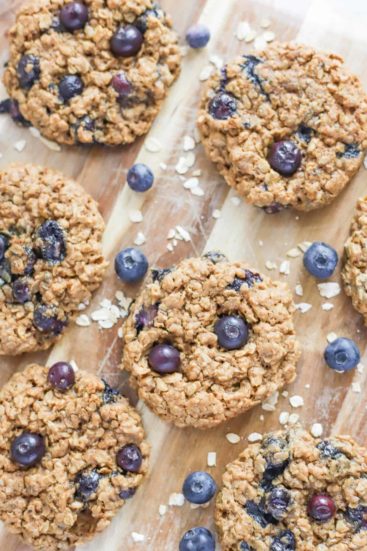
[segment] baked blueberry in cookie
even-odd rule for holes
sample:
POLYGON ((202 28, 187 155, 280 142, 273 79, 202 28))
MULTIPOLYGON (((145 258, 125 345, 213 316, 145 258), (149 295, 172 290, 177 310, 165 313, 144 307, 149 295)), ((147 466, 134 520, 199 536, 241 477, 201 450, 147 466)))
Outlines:
POLYGON ((49 369, 36 364, 29 365, 23 372, 15 373, 0 391, 0 518, 11 532, 18 534, 25 543, 40 551, 65 551, 88 540, 107 526, 126 500, 131 498, 142 482, 147 470, 149 447, 144 440, 144 433, 139 416, 124 397, 114 390, 114 401, 105 402, 105 383, 93 374, 79 370, 75 371, 68 362, 60 361, 49 369))
MULTIPOLYGON (((123 368, 130 372, 132 384, 137 388, 140 397, 158 416, 179 426, 210 427, 241 413, 263 400, 273 392, 294 380, 299 351, 293 325, 293 304, 291 294, 285 284, 274 282, 242 262, 229 262, 220 252, 210 252, 199 258, 190 258, 169 269, 153 270, 145 287, 132 305, 124 329, 123 368)), ((282 467, 274 460, 264 475, 264 484, 271 484, 272 476, 282 467)))

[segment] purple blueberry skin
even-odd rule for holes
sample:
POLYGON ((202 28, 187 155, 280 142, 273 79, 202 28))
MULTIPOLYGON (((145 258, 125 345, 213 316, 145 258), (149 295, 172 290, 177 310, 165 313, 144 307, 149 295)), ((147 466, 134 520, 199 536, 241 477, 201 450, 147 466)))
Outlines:
POLYGON ((75 75, 65 75, 61 80, 59 84, 59 93, 62 99, 66 102, 76 96, 81 95, 84 89, 84 85, 82 80, 79 76, 75 75))
POLYGON ((215 541, 214 537, 210 531, 206 528, 202 527, 196 527, 187 531, 183 536, 180 542, 179 547, 179 551, 215 551, 215 541))
POLYGON ((64 232, 60 225, 54 220, 46 220, 40 227, 38 231, 39 236, 43 242, 41 253, 43 259, 52 263, 58 263, 64 260, 66 256, 66 246, 64 232))
POLYGON ((111 82, 111 84, 113 88, 117 93, 120 98, 128 95, 131 94, 133 88, 132 85, 127 78, 126 74, 125 73, 121 71, 113 76, 111 82))
POLYGON ((332 369, 338 372, 347 372, 352 370, 357 367, 357 366, 360 361, 361 357, 359 349, 356 343, 351 339, 343 337, 340 337, 329 343, 324 352, 324 358, 328 366, 332 369))
POLYGON ((140 449, 134 444, 128 444, 121 448, 118 452, 116 458, 116 462, 119 467, 123 470, 127 472, 138 473, 141 467, 143 458, 140 449))
POLYGON ((333 518, 336 512, 336 507, 334 502, 332 498, 325 494, 316 494, 310 498, 309 503, 308 501, 307 511, 310 517, 317 521, 322 523, 328 521, 333 518))
POLYGON ((203 24, 198 24, 194 25, 189 28, 186 34, 186 40, 190 47, 194 49, 199 49, 205 47, 208 43, 210 39, 210 30, 203 24))
POLYGON ((301 151, 295 143, 289 140, 283 140, 272 144, 268 154, 268 161, 270 165, 275 171, 284 176, 291 176, 299 169, 302 159, 301 151))
POLYGON ((6 250, 8 246, 8 240, 5 235, 1 234, 0 235, 0 260, 1 262, 4 258, 6 250))
POLYGON ((338 263, 339 258, 336 250, 329 245, 323 242, 314 242, 307 250, 304 254, 303 261, 304 266, 309 273, 315 277, 321 279, 326 279, 332 276, 338 263))
POLYGON ((88 473, 81 473, 75 478, 76 488, 75 497, 85 502, 87 502, 92 494, 96 492, 98 488, 101 476, 95 471, 88 473))
POLYGON ((39 463, 45 454, 46 450, 44 437, 38 434, 25 431, 13 440, 11 444, 11 457, 12 461, 26 468, 32 467, 39 463))
POLYGON ((48 381, 52 387, 62 392, 63 392, 69 389, 74 385, 75 381, 75 374, 74 370, 70 364, 66 362, 57 362, 50 367, 48 374, 48 381))
POLYGON ((129 499, 134 496, 136 492, 136 488, 127 488, 129 489, 119 491, 119 495, 120 499, 125 500, 129 499))
POLYGON ((155 345, 149 352, 148 361, 150 366, 152 370, 161 375, 169 374, 180 371, 180 363, 181 363, 179 351, 172 345, 165 343, 155 345))
POLYGON ((238 316, 229 315, 231 316, 224 316, 218 319, 214 327, 214 331, 218 338, 218 342, 220 346, 227 350, 234 350, 242 348, 248 341, 249 335, 249 329, 247 324, 244 319, 238 316))
POLYGON ((237 101, 232 95, 225 92, 220 92, 210 101, 209 106, 209 112, 214 119, 221 120, 226 120, 232 117, 235 113, 237 109, 237 101))
POLYGON ((281 487, 275 487, 273 489, 268 497, 267 506, 268 511, 275 519, 280 520, 285 517, 290 501, 290 495, 287 490, 281 487))
POLYGON ((19 279, 15 280, 12 287, 12 291, 13 297, 16 302, 20 304, 23 304, 29 301, 30 301, 31 297, 29 287, 26 281, 24 280, 19 279))
POLYGON ((115 33, 112 37, 110 42, 110 46, 112 53, 116 56, 125 58, 135 56, 140 50, 142 46, 143 42, 143 36, 139 29, 133 25, 128 25, 124 27, 119 27, 115 33))
POLYGON ((209 473, 201 471, 196 471, 187 476, 184 482, 182 490, 184 496, 190 503, 199 504, 203 504, 207 503, 212 499, 216 492, 217 486, 213 478, 209 473))
POLYGON ((36 308, 33 315, 33 323, 36 328, 41 332, 48 334, 58 335, 62 333, 63 329, 65 328, 66 322, 59 320, 56 315, 48 315, 46 306, 42 304, 36 308))
POLYGON ((39 79, 41 71, 40 68, 40 63, 38 58, 32 54, 27 54, 22 56, 17 66, 17 74, 21 88, 26 89, 30 89, 35 83, 39 79))
POLYGON ((137 163, 130 168, 127 174, 127 182, 129 186, 133 191, 140 192, 144 192, 148 190, 152 187, 154 181, 154 177, 153 173, 150 168, 146 165, 142 163, 137 163))
POLYGON ((116 273, 121 280, 127 283, 135 283, 141 281, 146 274, 149 266, 146 256, 138 249, 134 248, 125 248, 115 256, 115 269, 116 273))
POLYGON ((88 20, 89 16, 88 9, 86 5, 81 2, 70 2, 63 6, 60 11, 60 21, 63 26, 66 30, 72 32, 84 28, 88 20))

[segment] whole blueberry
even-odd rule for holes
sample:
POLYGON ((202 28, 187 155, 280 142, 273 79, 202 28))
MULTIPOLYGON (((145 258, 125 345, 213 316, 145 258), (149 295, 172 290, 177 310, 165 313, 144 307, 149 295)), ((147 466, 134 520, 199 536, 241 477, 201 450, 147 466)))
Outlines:
POLYGON ((41 249, 41 255, 44 260, 53 263, 58 263, 65 259, 66 255, 66 246, 64 232, 60 225, 54 220, 48 220, 42 224, 38 230, 38 234, 43 243, 41 249))
POLYGON ((210 39, 210 32, 208 28, 203 24, 198 24, 194 25, 189 28, 186 34, 186 40, 190 47, 194 49, 204 48, 208 43, 210 39))
POLYGON ((142 462, 142 455, 140 449, 134 444, 128 444, 121 448, 118 452, 116 457, 116 461, 118 466, 125 471, 135 473, 139 472, 142 462))
POLYGON ((215 551, 215 541, 214 537, 210 531, 206 528, 202 527, 196 527, 187 531, 183 536, 180 542, 179 547, 179 551, 215 551))
POLYGON ((125 248, 115 256, 115 270, 119 278, 126 283, 134 283, 143 279, 148 269, 148 262, 146 257, 139 249, 133 248, 125 248))
POLYGON ((75 373, 73 368, 69 363, 60 361, 52 365, 49 370, 48 375, 48 382, 56 389, 63 392, 67 390, 73 386, 75 382, 75 373))
POLYGON ((237 101, 232 95, 225 92, 220 92, 210 101, 209 106, 209 112, 214 119, 221 120, 226 120, 233 116, 237 109, 237 101))
POLYGON ((13 440, 11 444, 11 459, 16 463, 27 468, 34 466, 40 462, 46 451, 44 437, 38 434, 25 431, 13 440))
POLYGON ((131 57, 137 54, 140 50, 143 43, 143 35, 137 27, 133 25, 128 25, 124 27, 119 27, 112 37, 110 43, 111 50, 113 54, 119 57, 131 57))
POLYGON ((83 29, 88 20, 89 15, 87 6, 81 2, 70 2, 61 8, 59 17, 61 23, 67 31, 73 31, 83 29))
POLYGON ((22 56, 17 66, 17 74, 21 88, 26 89, 30 89, 39 78, 41 73, 39 58, 31 54, 27 54, 22 56))
POLYGON ((152 187, 154 181, 154 177, 153 173, 150 168, 146 165, 142 163, 137 163, 130 168, 127 174, 127 183, 131 189, 137 192, 144 192, 148 190, 152 187))
POLYGON ((333 518, 336 512, 336 507, 334 502, 332 498, 325 494, 316 494, 311 497, 308 503, 307 509, 308 515, 318 522, 326 522, 333 518))
POLYGON ((270 548, 270 551, 296 551, 296 540, 294 535, 292 531, 288 530, 282 530, 278 535, 273 538, 270 548))
POLYGON ((249 329, 247 324, 243 318, 238 316, 231 315, 222 317, 214 324, 214 331, 218 338, 218 342, 220 346, 227 350, 233 350, 241 348, 248 342, 249 334, 249 329))
POLYGON ((61 97, 64 101, 68 101, 75 96, 79 95, 83 92, 84 86, 82 79, 76 75, 65 75, 59 83, 59 92, 61 97))
POLYGON ((112 81, 111 79, 111 84, 113 88, 117 93, 120 97, 128 96, 132 91, 132 85, 128 79, 125 73, 121 71, 113 76, 112 81))
POLYGON ((162 374, 170 374, 179 371, 181 362, 180 358, 180 354, 178 350, 174 347, 166 343, 156 345, 149 351, 148 361, 151 369, 157 373, 162 374))
POLYGON ((284 176, 291 176, 298 170, 301 164, 302 157, 301 152, 297 145, 293 141, 285 140, 273 143, 269 151, 268 157, 268 161, 270 165, 275 171, 284 176))
POLYGON ((307 250, 304 254, 303 263, 307 271, 312 275, 320 279, 325 279, 331 277, 334 272, 338 262, 338 253, 330 246, 323 242, 314 242, 307 250))
POLYGON ((127 488, 129 489, 121 490, 119 493, 119 495, 120 499, 125 500, 129 499, 132 497, 133 497, 136 492, 136 488, 127 488))
POLYGON ((12 291, 13 297, 16 302, 20 304, 23 304, 29 301, 30 301, 31 298, 29 286, 26 280, 18 279, 16 280, 15 280, 12 287, 12 291))
POLYGON ((66 324, 66 321, 59 320, 56 314, 53 309, 48 309, 45 305, 41 304, 35 310, 33 314, 33 323, 36 328, 41 332, 48 334, 58 335, 61 334, 66 324))
POLYGON ((281 487, 274 487, 268 497, 267 504, 267 508, 269 512, 275 519, 280 520, 285 516, 290 502, 290 495, 287 490, 281 487))
POLYGON ((361 358, 359 348, 353 340, 344 337, 340 337, 329 343, 324 352, 324 359, 329 367, 339 372, 347 372, 355 368, 358 364, 361 358))
POLYGON ((75 497, 85 502, 88 501, 91 495, 96 492, 97 488, 98 488, 101 476, 96 471, 92 471, 88 473, 79 473, 75 480, 76 489, 75 493, 75 497))
POLYGON ((8 247, 8 240, 6 236, 2 234, 0 234, 0 260, 1 262, 4 258, 6 250, 8 247))
POLYGON ((190 503, 199 504, 205 504, 211 500, 216 492, 217 486, 213 478, 209 473, 201 471, 196 471, 187 476, 184 482, 182 491, 185 497, 190 503))

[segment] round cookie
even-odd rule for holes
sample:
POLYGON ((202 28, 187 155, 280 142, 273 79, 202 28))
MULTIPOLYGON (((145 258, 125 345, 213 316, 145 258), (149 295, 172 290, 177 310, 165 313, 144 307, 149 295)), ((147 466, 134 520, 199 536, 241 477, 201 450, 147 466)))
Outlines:
POLYGON ((26 543, 41 551, 66 551, 71 546, 82 542, 106 528, 116 513, 128 498, 132 497, 147 471, 149 447, 144 441, 144 433, 138 413, 131 407, 126 399, 94 375, 80 370, 76 371, 74 384, 63 392, 54 388, 48 379, 49 372, 47 368, 32 364, 20 373, 15 374, 0 391, 0 518, 11 532, 19 534, 26 543), (14 450, 20 437, 24 438, 24 434, 35 435, 44 445, 35 463, 28 467, 18 463, 20 457, 14 456, 14 450), (126 457, 130 448, 130 464, 126 457), (124 463, 120 458, 125 454, 124 463), (125 467, 118 466, 117 461, 125 467))
POLYGON ((106 1, 94 0, 83 0, 83 4, 61 0, 33 0, 18 12, 16 22, 10 32, 10 59, 4 75, 4 82, 10 96, 18 104, 21 114, 48 138, 64 144, 85 143, 98 143, 112 145, 129 143, 148 131, 157 114, 170 86, 178 75, 180 66, 180 54, 176 35, 171 28, 171 20, 153 0, 106 1))
POLYGON ((367 97, 357 77, 348 72, 340 56, 322 53, 303 45, 274 43, 264 51, 240 57, 228 64, 210 78, 202 96, 198 124, 206 152, 229 184, 250 203, 262 208, 270 214, 288 207, 306 211, 325 206, 337 196, 357 171, 363 160, 363 149, 367 147, 367 97))
POLYGON ((281 431, 265 435, 261 443, 252 444, 232 463, 227 466, 223 479, 223 486, 217 498, 216 509, 216 520, 223 551, 361 551, 367 547, 367 450, 358 446, 350 437, 336 436, 325 440, 315 439, 302 429, 298 428, 288 431, 281 431))
POLYGON ((184 260, 171 270, 153 270, 151 279, 131 307, 124 329, 123 367, 131 373, 131 382, 138 390, 139 395, 156 414, 180 427, 191 426, 202 428, 212 427, 249 409, 295 378, 299 350, 294 331, 292 316, 294 308, 291 294, 286 284, 271 281, 268 277, 256 273, 243 262, 230 263, 220 253, 209 253, 203 257, 184 260), (226 334, 224 325, 229 319, 232 324, 226 334))
POLYGON ((76 316, 82 303, 87 304, 93 292, 100 285, 106 266, 102 253, 101 243, 104 227, 104 223, 95 201, 78 184, 59 173, 39 166, 28 165, 24 166, 12 166, 0 173, 0 355, 9 354, 13 355, 47 348, 59 337, 70 320, 76 316))
POLYGON ((355 309, 363 315, 366 325, 367 323, 367 251, 366 247, 367 237, 367 196, 357 201, 356 210, 352 223, 349 237, 345 244, 345 260, 342 275, 346 294, 351 297, 355 309))

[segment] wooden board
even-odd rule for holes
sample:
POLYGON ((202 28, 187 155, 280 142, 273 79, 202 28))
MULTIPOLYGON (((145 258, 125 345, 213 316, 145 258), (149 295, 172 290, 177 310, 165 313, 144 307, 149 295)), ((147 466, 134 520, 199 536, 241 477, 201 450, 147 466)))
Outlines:
MULTIPOLYGON (((282 213, 276 216, 267 216, 257 209, 243 204, 236 206, 231 199, 233 195, 198 146, 195 151, 197 158, 194 170, 202 169, 201 186, 205 192, 204 197, 196 197, 183 188, 181 180, 173 168, 183 153, 182 140, 184 135, 192 135, 200 87, 199 75, 213 53, 229 60, 236 53, 249 51, 252 46, 236 40, 235 33, 239 21, 247 20, 260 32, 260 21, 265 17, 271 20, 271 29, 280 40, 294 39, 344 55, 350 68, 359 74, 367 89, 367 70, 365 65, 367 8, 364 0, 162 0, 162 4, 173 16, 176 26, 182 37, 188 25, 199 19, 211 26, 213 37, 207 50, 190 54, 185 58, 181 76, 173 88, 150 134, 162 143, 160 153, 148 153, 142 139, 129 148, 62 148, 61 152, 51 151, 25 129, 18 128, 5 117, 0 117, 0 166, 5 166, 12 161, 35 162, 60 169, 77 180, 99 201, 107 226, 103 249, 111 261, 123 246, 131 245, 138 231, 145 233, 147 241, 142 247, 152 264, 165 267, 186 256, 200 254, 203 250, 220 249, 232 259, 245 259, 263 271, 267 260, 280 264, 286 258, 286 252, 304 240, 325 239, 341 252, 356 199, 366 192, 367 173, 363 168, 345 192, 328 208, 308 214, 282 213), (133 194, 125 184, 126 170, 138 159, 154 168, 156 182, 152 191, 142 195, 133 194), (180 241, 172 254, 167 249, 167 233, 178 224, 190 231, 191 242, 180 241), (130 223, 128 212, 140 208, 145 218, 140 224, 130 223), (21 153, 13 145, 24 138, 27 144, 21 153), (221 218, 213 219, 213 209, 221 209, 221 218), (168 165, 167 171, 160 168, 161 162, 168 165)), ((136 550, 175 551, 182 532, 195 525, 212 526, 212 508, 192 510, 187 503, 181 508, 170 507, 165 516, 159 517, 159 504, 167 504, 171 493, 179 491, 186 474, 195 469, 205 469, 208 451, 217 451, 217 466, 210 470, 218 481, 226 463, 234 459, 245 445, 249 433, 265 431, 279 427, 278 417, 281 411, 293 411, 286 398, 280 398, 275 412, 266 413, 259 407, 211 431, 178 430, 162 422, 139 403, 152 451, 150 476, 136 496, 121 512, 107 530, 90 543, 77 549, 81 551, 132 551, 136 550), (231 445, 224 437, 230 431, 242 436, 241 444, 231 445), (144 534, 146 540, 137 544, 130 536, 133 531, 144 534)), ((325 432, 349 433, 365 444, 367 415, 364 393, 367 372, 339 375, 326 368, 322 359, 328 332, 355 338, 363 352, 367 334, 360 317, 354 312, 348 299, 342 294, 330 301, 336 306, 331 312, 323 312, 316 283, 301 270, 301 257, 290 259, 290 276, 280 276, 278 269, 271 272, 274 277, 286 278, 293 289, 298 282, 304 286, 304 296, 296 300, 312 304, 312 309, 306 314, 296 313, 297 332, 304 349, 297 381, 287 390, 304 397, 305 405, 296 411, 307 428, 315 421, 323 423, 325 432), (352 381, 361 383, 362 393, 352 392, 352 381)), ((117 336, 117 325, 110 331, 100 331, 95 324, 90 328, 71 327, 60 343, 48 352, 1 359, 0 385, 31 361, 51 363, 57 359, 74 359, 81 368, 100 374, 133 397, 124 375, 117 371, 121 353, 121 341, 117 336)), ((7 59, 6 30, 12 22, 20 0, 0 0, 1 62, 7 59)), ((117 281, 111 265, 104 283, 94 299, 89 312, 97 308, 103 298, 113 298, 115 290, 122 289, 132 297, 135 291, 125 288, 117 281)), ((0 549, 8 551, 29 551, 28 547, 0 528, 0 549)), ((334 279, 339 282, 339 272, 334 279)))

